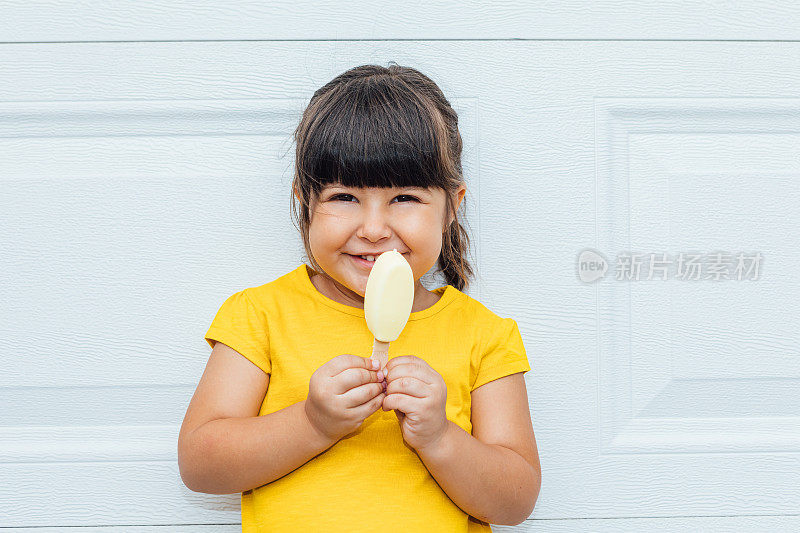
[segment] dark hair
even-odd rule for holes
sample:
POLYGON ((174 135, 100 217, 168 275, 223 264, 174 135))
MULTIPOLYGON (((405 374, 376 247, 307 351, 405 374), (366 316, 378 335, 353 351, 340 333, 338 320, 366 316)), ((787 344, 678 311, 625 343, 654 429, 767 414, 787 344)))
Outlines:
POLYGON ((429 78, 415 69, 390 62, 388 67, 369 65, 355 67, 337 76, 314 93, 294 133, 296 145, 295 172, 292 186, 291 209, 303 239, 305 251, 314 269, 323 272, 314 259, 309 242, 310 204, 327 184, 336 183, 349 187, 396 187, 417 186, 445 190, 447 221, 452 214, 452 223, 443 230, 442 250, 437 261, 437 271, 442 272, 447 283, 462 291, 474 272, 466 256, 469 246, 469 235, 459 221, 452 194, 464 183, 461 162, 462 141, 458 128, 458 117, 438 86, 429 78), (295 192, 300 200, 300 214, 297 205, 295 192))

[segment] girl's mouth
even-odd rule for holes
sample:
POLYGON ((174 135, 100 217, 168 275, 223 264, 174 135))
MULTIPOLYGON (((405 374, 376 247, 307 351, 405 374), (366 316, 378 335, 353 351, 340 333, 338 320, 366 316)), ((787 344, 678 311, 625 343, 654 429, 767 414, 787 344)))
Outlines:
POLYGON ((371 269, 374 265, 375 261, 371 261, 364 259, 360 256, 357 256, 348 254, 354 261, 359 266, 367 269, 371 269))

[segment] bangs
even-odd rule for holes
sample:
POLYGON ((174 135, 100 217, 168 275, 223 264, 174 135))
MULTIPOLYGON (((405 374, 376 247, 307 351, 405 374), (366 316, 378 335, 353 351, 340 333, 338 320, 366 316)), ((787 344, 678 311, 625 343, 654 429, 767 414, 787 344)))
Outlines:
POLYGON ((438 170, 443 167, 439 162, 442 131, 429 108, 402 85, 376 85, 373 80, 364 80, 354 86, 346 87, 337 95, 332 95, 327 105, 320 109, 320 117, 310 126, 301 155, 301 164, 317 193, 328 183, 359 188, 374 187, 437 187, 443 182, 438 170))

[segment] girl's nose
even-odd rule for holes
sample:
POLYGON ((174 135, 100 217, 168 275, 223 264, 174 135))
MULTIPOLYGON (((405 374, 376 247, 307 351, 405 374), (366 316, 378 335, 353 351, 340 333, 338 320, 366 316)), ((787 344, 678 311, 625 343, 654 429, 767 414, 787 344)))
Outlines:
POLYGON ((364 215, 359 226, 357 236, 372 241, 376 241, 386 237, 390 237, 392 231, 389 225, 389 221, 384 213, 377 212, 371 212, 364 215))

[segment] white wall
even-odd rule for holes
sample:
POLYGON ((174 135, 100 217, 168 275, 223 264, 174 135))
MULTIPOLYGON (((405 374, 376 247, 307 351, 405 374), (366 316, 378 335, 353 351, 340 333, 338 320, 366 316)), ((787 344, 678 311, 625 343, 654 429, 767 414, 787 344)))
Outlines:
POLYGON ((435 79, 459 112, 464 145, 468 223, 473 232, 479 278, 469 293, 495 311, 518 320, 533 370, 525 376, 544 476, 535 513, 522 525, 495 531, 662 531, 689 530, 784 531, 800 529, 800 386, 799 286, 793 267, 800 262, 800 162, 800 10, 791 1, 756 4, 661 2, 648 5, 628 2, 422 3, 400 8, 362 2, 345 11, 336 2, 236 3, 156 2, 4 2, 0 11, 0 251, 3 257, 0 380, 0 526, 95 531, 230 531, 239 530, 239 496, 193 494, 180 481, 176 458, 178 428, 210 351, 202 337, 221 302, 235 291, 271 280, 297 265, 303 251, 288 214, 292 165, 291 131, 314 90, 353 65, 394 61, 417 68, 435 79), (761 252, 765 261, 759 281, 622 281, 610 275, 593 285, 578 281, 575 259, 584 247, 604 253, 761 252))

